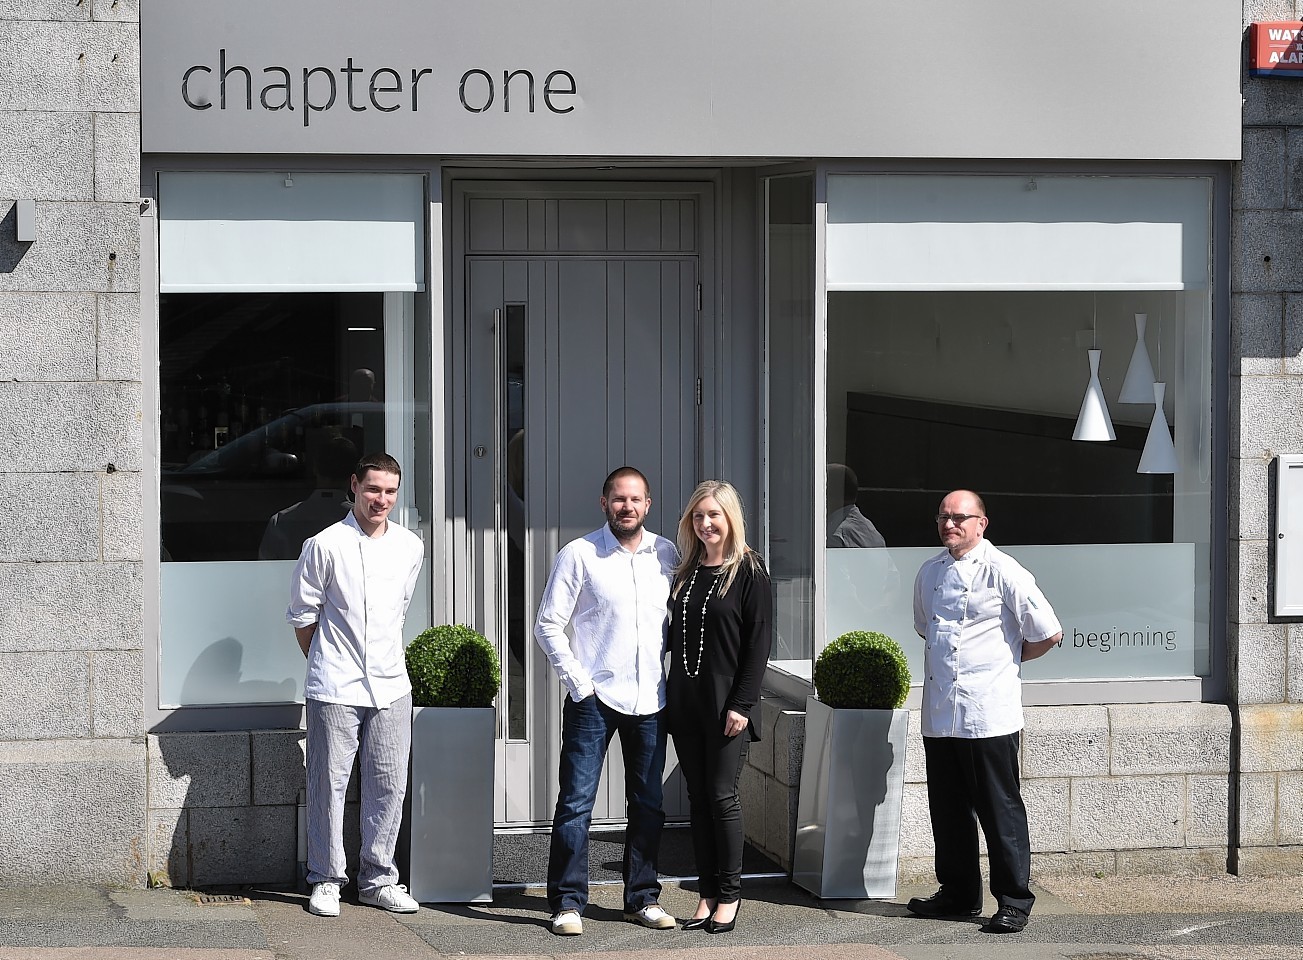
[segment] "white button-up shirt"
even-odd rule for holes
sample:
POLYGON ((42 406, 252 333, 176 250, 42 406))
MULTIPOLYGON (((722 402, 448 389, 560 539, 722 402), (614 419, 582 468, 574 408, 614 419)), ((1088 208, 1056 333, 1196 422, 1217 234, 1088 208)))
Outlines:
POLYGON ((983 539, 961 559, 955 560, 946 549, 922 565, 916 578, 914 601, 915 630, 925 639, 925 673, 921 719, 921 734, 930 737, 984 738, 1007 735, 1022 729, 1021 662, 1023 642, 1045 640, 1062 631, 1060 623, 1031 574, 1012 558, 983 539))
POLYGON ((603 703, 624 714, 642 716, 658 712, 665 707, 664 657, 669 589, 678 554, 673 542, 643 529, 639 546, 632 552, 624 548, 606 526, 568 544, 557 554, 539 609, 534 636, 572 698, 577 702, 595 692, 603 703))
POLYGON ((367 537, 351 511, 341 520, 306 541, 293 575, 287 621, 297 628, 317 624, 308 654, 305 697, 325 702, 383 708, 412 691, 405 667, 402 627, 424 556, 423 542, 415 534, 390 520, 382 537, 367 537))

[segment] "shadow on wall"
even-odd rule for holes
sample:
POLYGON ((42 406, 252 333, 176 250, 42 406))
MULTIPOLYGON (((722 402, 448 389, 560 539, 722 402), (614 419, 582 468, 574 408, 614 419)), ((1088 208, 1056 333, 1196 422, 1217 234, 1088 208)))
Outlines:
MULTIPOLYGON (((304 789, 304 730, 261 730, 230 732, 155 732, 151 754, 150 790, 151 881, 168 881, 172 887, 205 887, 256 883, 283 886, 298 885, 302 880, 298 824, 298 803, 304 789)), ((356 876, 360 838, 356 765, 347 792, 344 826, 349 875, 356 876)))
POLYGON ((0 273, 12 273, 32 246, 30 241, 19 242, 15 239, 17 235, 17 220, 18 204, 14 201, 0 222, 0 273))
POLYGON ((195 659, 182 684, 181 701, 187 704, 279 703, 293 701, 298 693, 298 682, 291 677, 278 682, 262 680, 242 681, 243 643, 234 637, 226 636, 203 649, 195 659))

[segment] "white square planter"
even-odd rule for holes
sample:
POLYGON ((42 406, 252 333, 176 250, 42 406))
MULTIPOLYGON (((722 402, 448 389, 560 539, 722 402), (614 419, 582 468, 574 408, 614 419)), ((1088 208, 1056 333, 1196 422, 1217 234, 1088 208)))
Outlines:
POLYGON ((495 708, 413 708, 411 776, 408 798, 410 805, 409 887, 412 896, 421 903, 443 903, 492 902, 493 888, 495 708))
POLYGON ((832 709, 811 696, 807 701, 804 747, 793 858, 793 881, 822 899, 890 899, 895 897, 898 862, 908 711, 832 709))

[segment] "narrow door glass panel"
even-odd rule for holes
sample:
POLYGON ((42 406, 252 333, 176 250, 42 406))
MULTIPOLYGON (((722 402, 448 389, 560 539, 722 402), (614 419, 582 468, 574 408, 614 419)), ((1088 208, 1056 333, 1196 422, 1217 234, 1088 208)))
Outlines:
POLYGON ((798 673, 806 672, 812 654, 813 608, 813 527, 810 500, 814 488, 813 440, 809 426, 813 421, 813 347, 814 267, 813 178, 809 175, 774 178, 767 183, 766 206, 767 415, 765 460, 767 551, 775 595, 775 640, 771 657, 779 662, 805 661, 791 665, 798 673))
POLYGON ((501 336, 501 404, 503 448, 500 461, 505 465, 501 495, 505 524, 506 647, 504 660, 507 698, 507 735, 509 739, 525 740, 527 733, 526 658, 529 650, 527 588, 525 572, 526 533, 525 400, 525 353, 526 307, 522 304, 508 304, 504 306, 501 336))

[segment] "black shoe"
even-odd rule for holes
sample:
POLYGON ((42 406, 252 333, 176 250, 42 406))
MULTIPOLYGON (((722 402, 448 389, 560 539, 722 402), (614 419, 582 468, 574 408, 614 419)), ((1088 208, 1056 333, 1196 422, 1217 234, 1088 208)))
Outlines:
POLYGON ((975 917, 981 915, 981 903, 965 905, 941 890, 929 897, 923 898, 913 898, 907 902, 907 909, 917 915, 932 918, 959 917, 975 917))
POLYGON ((708 932, 712 934, 723 934, 731 931, 736 927, 737 918, 740 913, 740 900, 737 909, 732 920, 725 922, 715 921, 712 917, 709 921, 707 928, 708 932))
POLYGON ((1014 933, 1021 932, 1027 925, 1029 918, 1028 914, 1016 908, 1008 906, 1001 906, 985 927, 985 931, 991 933, 1014 933))
POLYGON ((680 928, 685 931, 701 929, 708 929, 712 917, 708 915, 704 917, 688 919, 680 922, 680 928))

